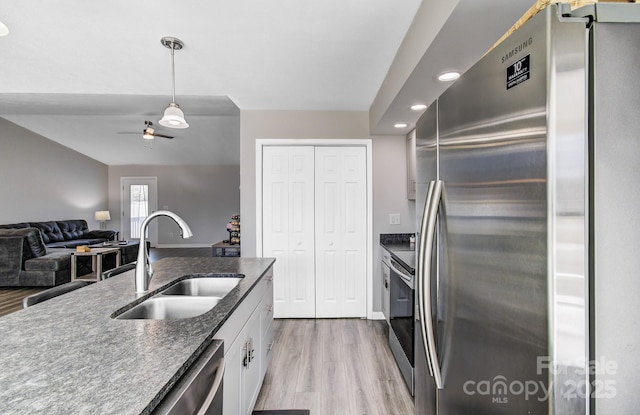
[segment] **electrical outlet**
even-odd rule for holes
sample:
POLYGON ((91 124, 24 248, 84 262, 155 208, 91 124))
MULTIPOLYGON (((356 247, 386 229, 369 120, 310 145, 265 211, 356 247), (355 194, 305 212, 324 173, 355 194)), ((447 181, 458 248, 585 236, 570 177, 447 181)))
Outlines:
POLYGON ((392 225, 400 225, 401 221, 400 214, 396 213, 392 214, 389 214, 389 224, 392 225))

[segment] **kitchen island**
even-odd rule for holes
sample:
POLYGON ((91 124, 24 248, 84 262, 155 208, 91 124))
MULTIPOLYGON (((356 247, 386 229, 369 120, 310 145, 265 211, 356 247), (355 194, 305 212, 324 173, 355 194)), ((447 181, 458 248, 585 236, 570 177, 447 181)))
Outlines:
POLYGON ((165 258, 153 263, 155 274, 151 280, 149 293, 135 294, 133 270, 128 272, 0 318, 0 414, 149 414, 215 337, 227 320, 265 276, 271 275, 272 258, 165 258), (200 316, 178 320, 121 320, 112 318, 115 312, 121 312, 161 291, 175 281, 195 273, 243 274, 245 278, 211 310, 200 316))

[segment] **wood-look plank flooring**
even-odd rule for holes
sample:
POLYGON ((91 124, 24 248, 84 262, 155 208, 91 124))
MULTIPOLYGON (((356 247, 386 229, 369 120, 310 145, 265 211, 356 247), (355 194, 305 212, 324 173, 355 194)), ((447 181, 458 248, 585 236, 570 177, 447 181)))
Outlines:
POLYGON ((275 321, 275 342, 272 359, 254 409, 258 410, 279 409, 309 409, 313 415, 410 415, 414 413, 413 399, 404 383, 389 346, 386 321, 351 319, 285 319, 275 321))
MULTIPOLYGON (((46 290, 49 287, 2 287, 0 290, 0 317, 22 309, 22 301, 24 297, 46 290)), ((204 248, 151 248, 149 252, 149 259, 152 262, 165 257, 194 257, 211 256, 211 248, 206 247, 204 248)))
POLYGON ((42 291, 46 289, 41 287, 9 287, 7 288, 0 288, 0 317, 22 309, 22 301, 25 297, 42 291))

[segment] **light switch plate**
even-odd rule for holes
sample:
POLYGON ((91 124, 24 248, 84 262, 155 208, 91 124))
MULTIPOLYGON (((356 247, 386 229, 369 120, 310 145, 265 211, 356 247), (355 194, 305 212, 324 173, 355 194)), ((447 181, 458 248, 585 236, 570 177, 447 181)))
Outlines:
POLYGON ((391 214, 389 214, 389 224, 392 225, 400 225, 401 222, 400 215, 401 214, 395 213, 391 214))

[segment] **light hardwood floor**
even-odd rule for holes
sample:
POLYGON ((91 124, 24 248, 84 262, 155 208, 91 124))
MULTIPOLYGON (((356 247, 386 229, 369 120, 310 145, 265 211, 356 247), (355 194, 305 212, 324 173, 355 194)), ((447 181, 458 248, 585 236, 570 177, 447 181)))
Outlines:
POLYGON ((276 409, 309 409, 312 415, 410 415, 414 413, 413 399, 403 381, 388 344, 386 322, 356 319, 286 319, 274 321, 276 333, 272 360, 256 403, 255 410, 276 409))

